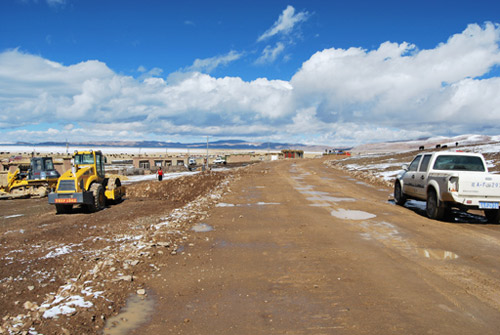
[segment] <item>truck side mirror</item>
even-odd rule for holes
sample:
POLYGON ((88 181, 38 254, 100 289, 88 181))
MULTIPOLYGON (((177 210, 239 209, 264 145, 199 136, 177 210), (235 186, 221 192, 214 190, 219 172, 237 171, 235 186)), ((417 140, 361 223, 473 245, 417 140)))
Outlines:
POLYGON ((403 170, 408 171, 408 165, 407 164, 403 164, 402 167, 403 170))

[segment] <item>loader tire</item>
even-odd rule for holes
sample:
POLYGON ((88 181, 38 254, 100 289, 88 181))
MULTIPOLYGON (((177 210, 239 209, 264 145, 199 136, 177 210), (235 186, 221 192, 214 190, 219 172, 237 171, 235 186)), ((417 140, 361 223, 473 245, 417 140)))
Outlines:
POLYGON ((87 210, 90 212, 96 212, 103 209, 105 205, 105 195, 104 190, 102 185, 98 183, 95 183, 91 185, 90 190, 92 192, 93 196, 93 203, 87 206, 87 210))
MULTIPOLYGON (((109 190, 113 190, 117 188, 117 187, 121 187, 121 182, 119 178, 112 178, 108 180, 107 189, 109 190)), ((109 203, 114 204, 120 203, 122 199, 122 195, 120 192, 120 194, 116 199, 112 200, 105 199, 109 202, 109 203)))

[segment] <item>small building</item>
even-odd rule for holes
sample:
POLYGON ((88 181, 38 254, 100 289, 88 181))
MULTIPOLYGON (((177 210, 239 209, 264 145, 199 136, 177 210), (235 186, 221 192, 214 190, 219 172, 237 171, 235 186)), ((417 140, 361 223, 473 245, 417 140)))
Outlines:
POLYGON ((161 167, 164 171, 168 172, 172 172, 183 171, 187 170, 186 161, 187 163, 187 158, 183 157, 164 157, 166 158, 155 156, 150 157, 135 157, 132 159, 133 167, 136 168, 155 171, 161 167))
POLYGON ((304 157, 304 153, 303 150, 284 149, 284 150, 281 151, 281 155, 286 159, 302 158, 304 157))

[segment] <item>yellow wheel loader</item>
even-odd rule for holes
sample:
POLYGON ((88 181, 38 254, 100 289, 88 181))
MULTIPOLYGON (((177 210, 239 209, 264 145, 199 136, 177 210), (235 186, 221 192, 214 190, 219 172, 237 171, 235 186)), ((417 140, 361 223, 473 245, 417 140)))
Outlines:
POLYGON ((75 151, 72 160, 72 168, 66 172, 59 178, 55 192, 49 193, 49 204, 54 204, 58 214, 71 212, 74 205, 81 205, 85 207, 88 212, 95 212, 104 208, 107 202, 118 202, 125 194, 125 187, 121 185, 120 178, 106 178, 104 168, 105 158, 100 151, 91 151, 75 151))
POLYGON ((55 170, 52 157, 32 157, 29 163, 27 161, 19 163, 17 169, 12 173, 9 171, 0 171, 0 199, 24 198, 29 197, 43 197, 47 195, 51 189, 55 187, 60 174, 55 170))

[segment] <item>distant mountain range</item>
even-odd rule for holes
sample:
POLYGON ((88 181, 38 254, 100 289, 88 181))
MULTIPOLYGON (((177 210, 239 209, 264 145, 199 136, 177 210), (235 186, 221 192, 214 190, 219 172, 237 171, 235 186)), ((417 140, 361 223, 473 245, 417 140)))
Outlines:
MULTIPOLYGON (((175 148, 198 149, 203 149, 207 147, 207 142, 191 143, 170 142, 152 141, 90 141, 88 142, 42 142, 38 143, 24 142, 17 142, 14 144, 4 144, 6 145, 29 146, 37 147, 38 146, 56 146, 64 147, 68 144, 70 146, 79 146, 120 147, 147 148, 175 148)), ((325 146, 312 146, 308 145, 270 142, 251 142, 240 140, 221 140, 208 143, 210 149, 224 149, 247 150, 274 150, 291 149, 317 151, 323 151, 326 149, 332 149, 325 146)))

